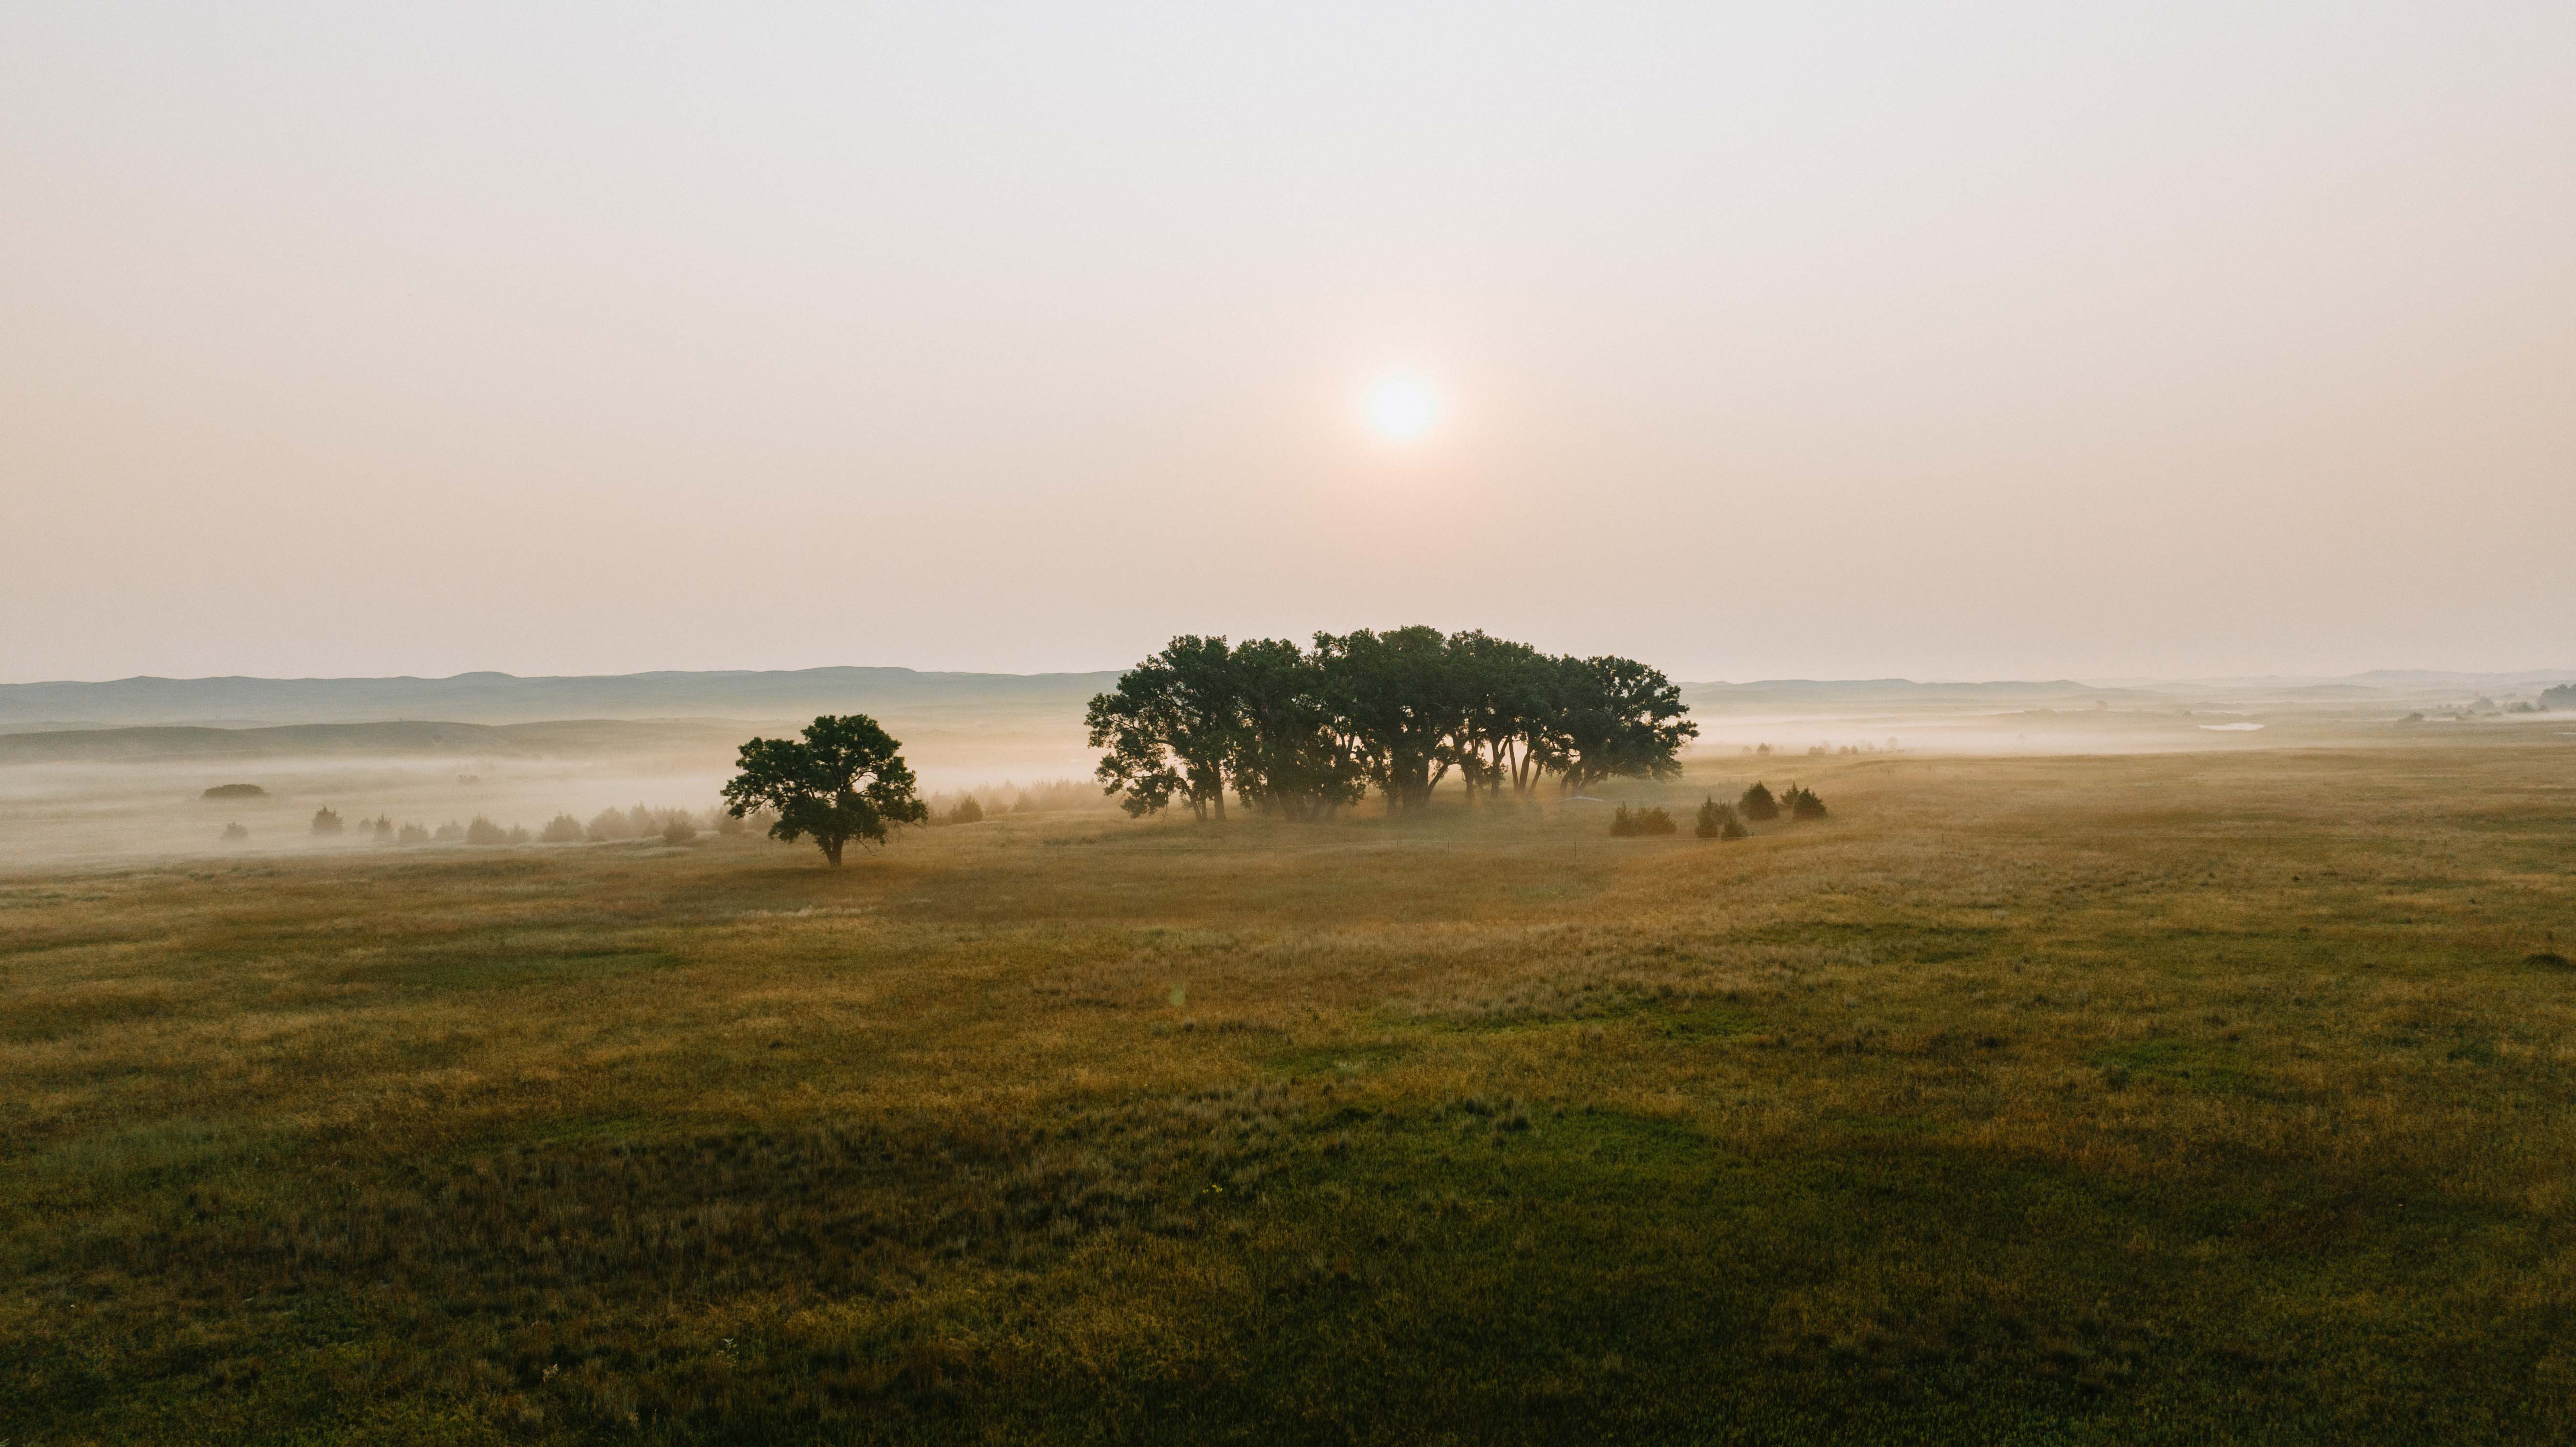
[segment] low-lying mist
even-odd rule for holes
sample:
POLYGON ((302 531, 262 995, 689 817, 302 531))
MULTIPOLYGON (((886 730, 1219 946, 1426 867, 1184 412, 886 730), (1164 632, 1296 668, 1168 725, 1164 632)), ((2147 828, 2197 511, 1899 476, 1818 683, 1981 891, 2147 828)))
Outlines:
MULTIPOLYGON (((603 812, 687 815, 694 829, 713 830, 736 745, 753 736, 792 733, 792 724, 695 720, 683 725, 530 725, 547 752, 537 755, 348 752, 252 755, 217 753, 181 758, 76 757, 0 763, 0 869, 56 868, 169 856, 343 851, 376 847, 374 821, 457 837, 483 818, 505 839, 518 829, 534 844, 561 815, 580 823, 586 842, 603 812), (341 833, 315 834, 313 817, 326 808, 341 819, 341 833), (228 785, 253 786, 257 794, 207 799, 205 790, 228 785)), ((2080 754, 2371 746, 2439 738, 2540 737, 2576 742, 2576 714, 2462 706, 2396 710, 2380 700, 2327 704, 2240 700, 2063 707, 1916 709, 1853 707, 1739 711, 1707 698, 1693 711, 1702 733, 1683 759, 1703 766, 1827 755, 2080 754)), ((1021 710, 984 727, 965 716, 891 720, 937 824, 1075 808, 1116 812, 1090 779, 1094 758, 1074 721, 1021 710)))

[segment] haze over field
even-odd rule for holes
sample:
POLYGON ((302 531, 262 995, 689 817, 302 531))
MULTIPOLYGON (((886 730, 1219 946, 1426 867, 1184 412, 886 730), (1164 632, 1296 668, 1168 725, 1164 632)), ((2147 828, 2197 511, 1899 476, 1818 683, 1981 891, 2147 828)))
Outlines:
POLYGON ((1939 1444, 2576 1443, 2576 3, 2136 0, 814 4, 9 0, 0 36, 0 1447, 593 1447, 597 1444, 1939 1444))
POLYGON ((2575 9, 2563 4, 1525 6, 798 7, 103 5, 34 0, 0 17, 0 667, 0 679, 800 667, 846 661, 1008 671, 1113 669, 1182 630, 1286 635, 1415 617, 1651 660, 1677 678, 2190 676, 2559 666, 2576 632, 2565 540, 2576 535, 2576 191, 2575 9))

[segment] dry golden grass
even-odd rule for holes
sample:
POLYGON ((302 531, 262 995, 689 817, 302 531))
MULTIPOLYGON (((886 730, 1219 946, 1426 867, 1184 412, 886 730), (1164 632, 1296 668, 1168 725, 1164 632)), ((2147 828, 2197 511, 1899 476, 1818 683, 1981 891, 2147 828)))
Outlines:
MULTIPOLYGON (((1324 826, 1144 824, 1057 813, 918 833, 845 869, 759 840, 247 862, 0 882, 0 1052, 7 1270, 0 1278, 0 1438, 28 1442, 718 1440, 1879 1440, 2537 1439, 2570 1427, 2572 1079, 2576 936, 2576 751, 2538 738, 2393 749, 2039 760, 1766 759, 1823 793, 1835 817, 1734 842, 1606 838, 1607 809, 1556 804, 1324 826)), ((1682 811, 1748 781, 1728 766, 1630 799, 1682 811)))

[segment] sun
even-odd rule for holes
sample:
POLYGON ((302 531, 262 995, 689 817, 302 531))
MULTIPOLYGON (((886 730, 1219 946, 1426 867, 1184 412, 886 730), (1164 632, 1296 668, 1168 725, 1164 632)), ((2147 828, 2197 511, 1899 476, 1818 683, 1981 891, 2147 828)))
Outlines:
POLYGON ((1438 418, 1438 397, 1424 377, 1406 371, 1383 375, 1370 386, 1365 399, 1365 412, 1372 428, 1390 441, 1411 441, 1426 435, 1438 418))

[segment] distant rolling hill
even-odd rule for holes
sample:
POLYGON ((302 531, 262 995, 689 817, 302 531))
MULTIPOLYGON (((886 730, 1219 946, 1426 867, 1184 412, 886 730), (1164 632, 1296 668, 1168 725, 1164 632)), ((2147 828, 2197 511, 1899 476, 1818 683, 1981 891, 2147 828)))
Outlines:
POLYGON ((456 722, 389 722, 310 724, 247 728, 145 726, 0 734, 0 764, 136 762, 160 760, 332 756, 519 757, 588 756, 665 751, 675 748, 722 748, 746 735, 744 727, 707 721, 570 720, 499 726, 456 722))
POLYGON ((1902 679, 1839 680, 1786 679, 1738 683, 1686 683, 1679 686, 1684 702, 1701 713, 1772 712, 1786 710, 1863 710, 1981 707, 2024 707, 2056 702, 2085 707, 2097 700, 2118 701, 2138 696, 2132 690, 2100 688, 2072 681, 1925 682, 1902 679))
POLYGON ((903 668, 839 667, 788 671, 657 672, 606 676, 524 677, 482 671, 445 678, 270 679, 241 677, 178 679, 141 677, 105 682, 45 682, 0 685, 0 730, 181 724, 282 725, 424 719, 491 724, 573 719, 720 718, 772 720, 851 711, 919 717, 971 713, 985 717, 1065 713, 1077 720, 1084 702, 1113 683, 1115 673, 1020 675, 917 671, 903 668))

